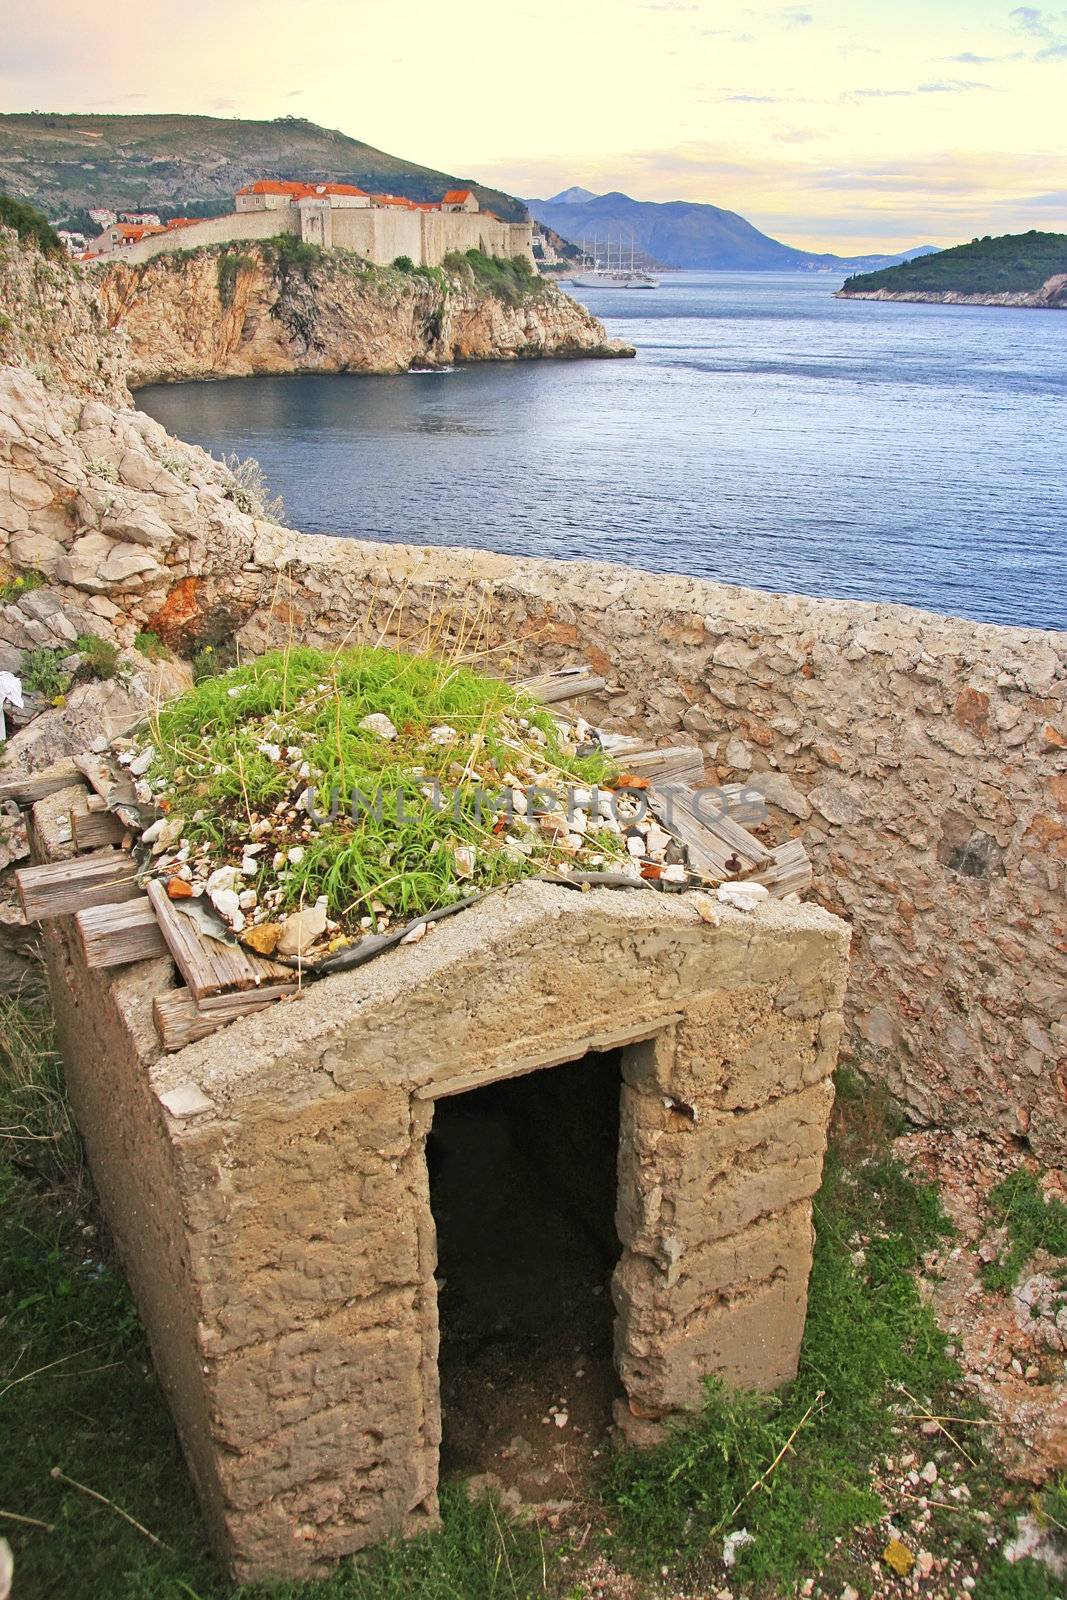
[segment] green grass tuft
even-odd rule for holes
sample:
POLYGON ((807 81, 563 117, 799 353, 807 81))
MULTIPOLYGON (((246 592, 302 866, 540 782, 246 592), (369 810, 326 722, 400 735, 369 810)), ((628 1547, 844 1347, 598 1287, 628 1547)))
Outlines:
POLYGON ((1046 1199, 1035 1177, 1025 1168, 1021 1167, 991 1191, 989 1198, 990 1212, 995 1225, 1005 1227, 1010 1241, 1007 1251, 1001 1258, 985 1265, 982 1278, 988 1289, 1007 1292, 1013 1288, 1026 1262, 1040 1249, 1058 1257, 1067 1257, 1067 1206, 1054 1197, 1046 1199))
MULTIPOLYGON (((505 683, 446 661, 366 647, 336 654, 304 648, 272 653, 217 677, 208 677, 160 712, 150 731, 157 755, 148 777, 174 813, 186 818, 186 838, 214 845, 218 859, 239 863, 252 816, 273 817, 308 785, 315 790, 317 812, 326 820, 336 795, 341 806, 337 818, 287 841, 301 844, 305 858, 287 872, 283 905, 288 908, 326 896, 332 917, 354 921, 378 905, 407 918, 453 903, 468 893, 519 880, 565 859, 547 844, 532 858, 518 857, 493 830, 493 817, 479 811, 477 781, 489 771, 497 780, 520 755, 501 719, 525 717, 544 741, 538 762, 563 785, 570 779, 597 784, 612 771, 602 756, 577 757, 562 746, 552 716, 505 683), (260 748, 266 744, 298 749, 311 774, 300 780, 292 763, 274 759, 260 748), (369 713, 383 713, 399 732, 388 742, 359 725, 369 713), (455 746, 432 744, 428 730, 446 723, 461 736, 455 746), (464 876, 453 852, 461 845, 475 848, 473 873, 464 876), (439 809, 425 791, 436 779, 442 801, 439 809), (363 797, 356 817, 352 813, 352 797, 363 797)), ((618 857, 623 847, 608 834, 602 848, 618 857)), ((285 824, 277 822, 276 838, 282 844, 285 824)), ((255 887, 267 885, 266 863, 255 887)))

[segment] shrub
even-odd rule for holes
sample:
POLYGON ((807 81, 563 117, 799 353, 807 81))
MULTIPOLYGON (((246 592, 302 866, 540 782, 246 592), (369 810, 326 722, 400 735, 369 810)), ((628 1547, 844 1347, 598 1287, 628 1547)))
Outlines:
POLYGON ((402 253, 395 258, 392 264, 395 270, 410 273, 415 270, 413 261, 411 257, 402 253))
POLYGON ((44 255, 61 258, 65 256, 65 250, 57 234, 44 216, 29 205, 5 194, 0 194, 0 224, 13 228, 23 242, 35 247, 44 255))
POLYGON ((491 257, 476 248, 465 253, 451 252, 445 257, 444 266, 447 271, 489 292, 509 304, 517 304, 530 297, 544 292, 546 285, 525 256, 518 255, 509 259, 491 257))
POLYGON ((322 248, 306 242, 291 234, 280 234, 264 242, 262 249, 264 258, 273 265, 283 289, 287 286, 291 275, 298 273, 307 280, 312 269, 322 261, 322 248))
POLYGON ((222 306, 227 309, 232 303, 238 276, 243 271, 249 270, 255 266, 255 260, 252 256, 228 251, 218 257, 217 270, 217 284, 219 299, 222 306))
POLYGON ((121 666, 118 645, 93 634, 82 634, 77 639, 75 648, 85 658, 78 674, 102 680, 109 680, 118 675, 121 666))
POLYGON ((137 632, 134 641, 134 648, 152 662, 170 659, 171 653, 165 644, 155 632, 148 630, 137 632))
POLYGON ((66 652, 48 647, 37 647, 22 653, 19 675, 25 690, 53 701, 66 693, 72 682, 71 674, 60 669, 60 663, 66 652))
POLYGON ((224 487, 222 494, 243 512, 254 517, 280 524, 284 522, 284 499, 281 495, 272 497, 261 465, 254 457, 241 458, 235 452, 223 458, 223 464, 231 475, 233 481, 224 487))

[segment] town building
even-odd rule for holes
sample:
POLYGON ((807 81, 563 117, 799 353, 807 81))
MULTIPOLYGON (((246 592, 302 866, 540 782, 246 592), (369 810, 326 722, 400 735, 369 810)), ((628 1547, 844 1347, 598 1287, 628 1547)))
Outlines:
POLYGON ((117 220, 134 226, 149 227, 158 227, 162 224, 159 214, 152 212, 119 212, 117 220))

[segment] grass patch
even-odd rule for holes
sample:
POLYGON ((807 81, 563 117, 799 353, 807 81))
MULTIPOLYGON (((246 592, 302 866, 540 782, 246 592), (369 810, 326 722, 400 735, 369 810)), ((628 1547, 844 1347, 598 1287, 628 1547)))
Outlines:
POLYGON ((0 603, 15 603, 24 595, 42 587, 47 581, 43 574, 31 570, 8 578, 0 583, 0 603))
MULTIPOLYGON (((264 818, 271 842, 255 883, 262 909, 286 910, 326 895, 331 916, 354 930, 362 917, 416 916, 481 891, 559 866, 569 859, 566 846, 532 828, 529 852, 523 854, 483 806, 481 794, 499 790, 510 769, 535 760, 539 774, 558 791, 569 780, 591 785, 605 780, 613 769, 601 754, 580 756, 562 741, 552 716, 505 683, 447 661, 366 647, 335 654, 303 648, 271 653, 218 677, 208 677, 159 712, 149 732, 156 754, 147 778, 173 814, 185 818, 184 838, 212 849, 213 865, 238 864, 264 818), (361 724, 372 713, 388 718, 397 735, 389 741, 361 724), (301 853, 281 871, 272 864, 272 852, 298 846, 301 853), (314 792, 318 824, 294 803, 309 788, 314 792)), ((617 835, 599 831, 588 836, 597 849, 619 861, 625 854, 617 835)))
POLYGON ((983 1266, 983 1281, 988 1289, 1008 1292, 1014 1287, 1025 1264, 1039 1250, 1067 1259, 1067 1206, 1054 1197, 1046 1199, 1035 1176, 1022 1166, 991 1191, 989 1198, 990 1212, 994 1225, 1005 1227, 1009 1241, 1008 1248, 1000 1258, 983 1266))
POLYGON ((137 632, 134 641, 134 648, 149 660, 155 662, 171 659, 171 653, 158 634, 150 630, 137 632))
POLYGON ((80 673, 99 680, 111 680, 119 674, 121 666, 119 647, 113 642, 92 634, 81 634, 76 641, 75 648, 84 658, 80 673))

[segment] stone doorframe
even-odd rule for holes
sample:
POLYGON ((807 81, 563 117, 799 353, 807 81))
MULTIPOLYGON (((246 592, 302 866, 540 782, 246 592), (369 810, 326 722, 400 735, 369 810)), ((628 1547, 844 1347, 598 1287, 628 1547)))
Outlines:
MULTIPOLYGON (((151 998, 175 981, 169 961, 88 970, 69 921, 50 921, 43 932, 70 1092, 103 1207, 124 1260, 216 1547, 240 1580, 305 1576, 388 1535, 425 1526, 435 1518, 440 1422, 435 1238, 424 1149, 435 1098, 623 1044, 615 1356, 627 1397, 618 1420, 638 1440, 672 1414, 699 1405, 705 1375, 768 1388, 794 1375, 803 1325, 811 1248, 810 1199, 820 1177, 847 966, 848 928, 818 906, 769 902, 754 916, 723 908, 719 926, 704 923, 688 897, 529 883, 488 897, 423 939, 163 1057, 151 1021, 151 998)), ((33 832, 38 860, 65 853, 71 791, 36 806, 33 832)))

